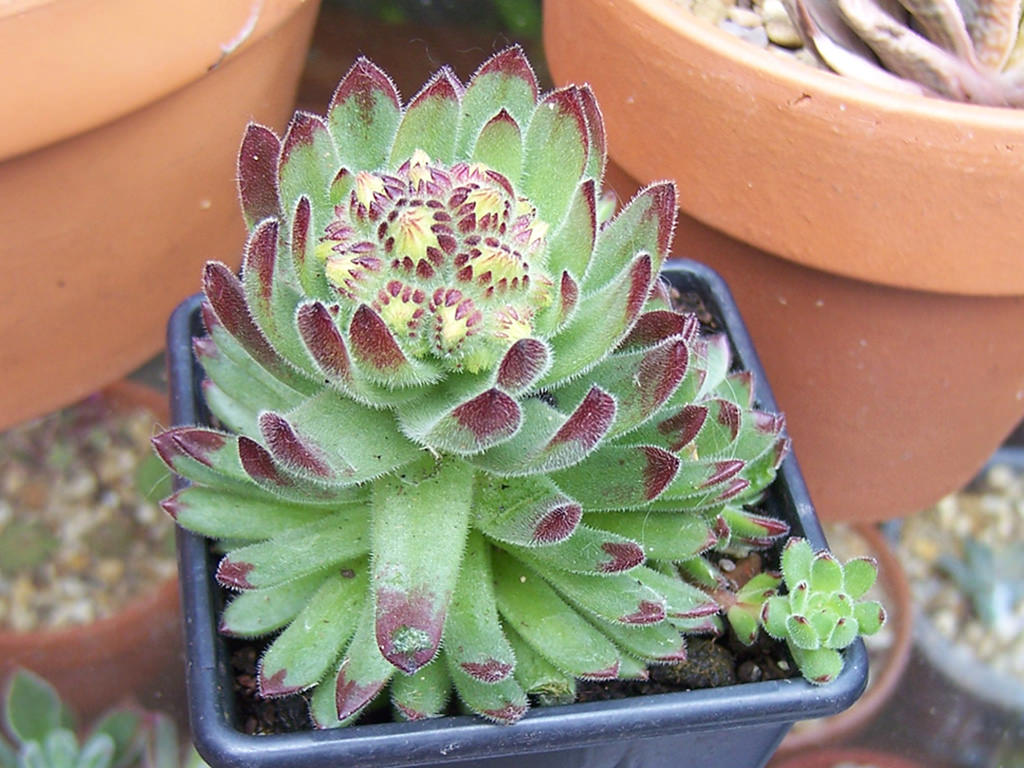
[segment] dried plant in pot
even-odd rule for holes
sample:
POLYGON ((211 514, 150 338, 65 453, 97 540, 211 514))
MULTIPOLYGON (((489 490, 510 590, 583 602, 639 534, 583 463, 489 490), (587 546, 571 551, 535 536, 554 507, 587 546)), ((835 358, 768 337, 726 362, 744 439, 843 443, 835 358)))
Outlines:
POLYGON ((1024 320, 1024 284, 1015 259, 1024 243, 1015 213, 1024 203, 1017 158, 1024 136, 1024 112, 883 90, 760 49, 701 20, 673 0, 578 1, 550 2, 545 10, 545 52, 555 82, 589 82, 603 105, 613 160, 642 185, 665 174, 701 181, 680 188, 678 238, 689 256, 705 261, 725 277, 744 310, 795 441, 803 447, 802 466, 824 520, 877 521, 913 513, 966 483, 1022 415, 1024 403, 1015 396, 1024 373, 1024 349, 995 341, 1013 337, 1024 320), (962 349, 961 366, 949 366, 944 350, 962 349), (982 415, 973 405, 977 398, 993 406, 982 415), (990 370, 983 382, 970 371, 990 370))
POLYGON ((168 474, 147 450, 150 436, 170 422, 165 393, 125 378, 74 406, 8 430, 0 438, 0 679, 22 666, 46 677, 75 709, 90 717, 130 696, 184 716, 183 647, 172 529, 164 525, 158 503, 162 488, 170 485, 168 474))
MULTIPOLYGON (((465 86, 442 68, 405 107, 385 73, 361 58, 339 84, 325 118, 298 112, 283 139, 250 124, 239 154, 240 197, 250 233, 240 277, 214 261, 204 271, 204 295, 179 309, 170 326, 176 421, 185 422, 153 439, 159 455, 190 482, 163 503, 182 528, 222 542, 213 578, 238 593, 216 617, 209 554, 202 539, 182 535, 196 738, 211 763, 350 760, 397 764, 491 758, 498 765, 523 749, 607 763, 622 736, 670 734, 743 764, 760 765, 799 711, 812 714, 847 705, 863 684, 863 652, 855 637, 875 630, 883 617, 880 605, 855 603, 875 568, 866 561, 844 567, 800 537, 786 544, 782 578, 765 572, 734 592, 715 579, 717 554, 779 548, 790 529, 821 542, 784 436, 740 321, 717 277, 693 264, 666 272, 682 289, 696 292, 728 333, 704 335, 697 314, 678 310, 660 274, 672 238, 675 187, 653 183, 612 218, 613 204, 599 193, 606 153, 600 112, 589 88, 570 86, 544 95, 519 48, 489 58, 465 86), (746 643, 765 630, 788 641, 808 682, 776 681, 718 692, 569 706, 527 715, 530 695, 571 701, 577 681, 645 678, 648 666, 683 660, 687 635, 719 632, 721 613, 746 643), (262 697, 304 696, 313 725, 336 734, 245 737, 231 728, 229 704, 211 702, 224 649, 213 630, 236 636, 273 635, 255 674, 262 697), (377 702, 389 702, 400 724, 347 726, 377 702), (741 744, 697 732, 722 716, 745 729, 741 744), (222 428, 194 424, 205 408, 222 428), (461 709, 480 717, 441 717, 461 709)), ((675 745, 659 740, 639 747, 643 761, 675 745)))

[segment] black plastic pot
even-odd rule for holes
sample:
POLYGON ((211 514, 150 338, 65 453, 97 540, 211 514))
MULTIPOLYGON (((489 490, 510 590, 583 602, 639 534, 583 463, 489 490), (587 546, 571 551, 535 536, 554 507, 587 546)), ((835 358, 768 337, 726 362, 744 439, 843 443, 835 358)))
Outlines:
MULTIPOLYGON (((496 726, 468 716, 266 736, 248 736, 238 729, 226 644, 216 631, 219 596, 205 539, 178 530, 179 557, 188 661, 188 683, 193 737, 200 752, 214 768, 286 766, 290 768, 414 766, 455 763, 500 768, 602 768, 647 766, 761 768, 794 721, 837 713, 851 705, 862 692, 867 680, 867 655, 860 640, 847 650, 845 671, 831 685, 815 687, 799 678, 530 710, 522 721, 512 726, 496 726)), ((741 366, 755 372, 760 407, 776 408, 762 369, 732 297, 722 280, 708 268, 686 260, 668 263, 663 274, 684 293, 696 293, 719 326, 726 328, 741 366)), ((191 337, 203 333, 197 310, 201 297, 195 296, 180 305, 171 318, 168 337, 172 412, 176 424, 204 423, 209 417, 201 397, 202 372, 191 355, 191 337)), ((794 456, 789 454, 766 502, 771 512, 787 519, 796 534, 806 536, 817 549, 826 544, 794 456)))

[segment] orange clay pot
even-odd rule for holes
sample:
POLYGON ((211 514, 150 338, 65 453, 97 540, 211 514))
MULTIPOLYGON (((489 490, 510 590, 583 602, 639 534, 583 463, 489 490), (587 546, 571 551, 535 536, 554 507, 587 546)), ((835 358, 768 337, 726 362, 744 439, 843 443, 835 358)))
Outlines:
MULTIPOLYGON (((51 682, 69 705, 88 721, 106 709, 130 697, 184 719, 184 662, 177 578, 169 578, 137 597, 116 614, 87 624, 58 629, 27 632, 0 630, 0 681, 6 681, 14 667, 28 667, 51 682)), ((154 430, 170 424, 166 394, 128 380, 122 380, 103 391, 102 396, 114 408, 144 408, 154 414, 154 430)))
MULTIPOLYGON (((769 764, 769 768, 838 768, 852 766, 864 766, 864 768, 925 768, 921 763, 893 754, 865 748, 849 748, 821 749, 795 755, 783 760, 774 760, 769 764)), ((940 768, 933 764, 930 768, 940 768)))
POLYGON ((166 315, 196 285, 205 259, 238 260, 243 229, 235 188, 235 160, 244 125, 252 118, 280 130, 289 116, 319 0, 169 0, 161 3, 132 0, 15 0, 0 4, 0 68, 4 75, 0 96, 0 254, 5 276, 0 283, 0 366, 5 380, 0 396, 0 428, 73 402, 137 366, 161 348, 166 315))
POLYGON ((555 82, 590 82, 604 112, 611 154, 629 175, 641 182, 676 177, 682 215, 676 237, 676 252, 708 263, 726 278, 742 310, 787 421, 815 504, 824 519, 879 520, 916 512, 967 482, 1024 414, 1024 268, 1024 228, 1018 223, 1024 206, 1024 111, 969 106, 928 98, 890 95, 756 48, 693 17, 673 0, 549 0, 545 6, 545 49, 555 82))

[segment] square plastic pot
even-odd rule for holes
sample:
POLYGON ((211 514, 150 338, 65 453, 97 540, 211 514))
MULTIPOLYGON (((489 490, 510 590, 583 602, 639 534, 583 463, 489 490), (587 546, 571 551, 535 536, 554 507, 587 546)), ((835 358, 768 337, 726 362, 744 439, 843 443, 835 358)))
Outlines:
MULTIPOLYGON (((533 709, 514 726, 496 726, 470 716, 447 717, 419 722, 364 725, 341 729, 259 736, 245 735, 238 727, 227 646, 216 630, 222 595, 212 576, 212 560, 205 539, 179 530, 178 544, 188 665, 187 679, 193 737, 201 754, 214 768, 286 766, 290 768, 474 765, 489 768, 517 768, 528 763, 533 768, 602 768, 647 766, 761 768, 794 721, 834 714, 850 706, 862 692, 867 679, 867 655, 860 640, 847 650, 845 670, 831 685, 815 687, 800 678, 733 685, 726 687, 533 709)), ((775 409, 775 403, 743 322, 727 287, 713 271, 692 261, 673 261, 662 272, 682 293, 695 293, 720 327, 728 332, 738 364, 756 374, 756 399, 762 408, 775 409)), ((175 424, 207 423, 210 418, 201 396, 202 371, 192 356, 191 337, 203 333, 198 311, 200 295, 183 302, 171 317, 168 336, 172 412, 175 424)), ((766 501, 769 511, 788 520, 795 535, 805 535, 816 549, 826 545, 794 455, 788 455, 766 501)))

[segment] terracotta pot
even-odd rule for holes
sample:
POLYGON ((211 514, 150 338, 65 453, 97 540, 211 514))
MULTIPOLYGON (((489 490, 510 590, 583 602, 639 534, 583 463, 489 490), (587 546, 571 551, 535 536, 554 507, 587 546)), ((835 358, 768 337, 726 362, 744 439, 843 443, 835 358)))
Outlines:
MULTIPOLYGON (((23 632, 0 630, 0 680, 5 680, 14 667, 28 667, 51 682, 70 706, 88 720, 128 697, 133 697, 148 705, 179 716, 184 712, 184 661, 177 577, 170 577, 141 594, 113 615, 87 624, 58 629, 23 632)), ((152 412, 156 425, 165 426, 170 423, 166 394, 129 380, 123 380, 102 391, 102 397, 115 408, 142 408, 152 412)))
POLYGON ((749 323, 784 409, 815 500, 825 519, 878 520, 917 511, 966 482, 1024 413, 1024 344, 1014 343, 1024 322, 1024 272, 1018 266, 1024 238, 1016 213, 1024 203, 1019 150, 1024 151, 1024 112, 956 104, 924 97, 892 96, 758 49, 693 17, 672 0, 562 0, 545 5, 545 50, 556 82, 589 81, 600 100, 615 161, 640 182, 675 176, 683 215, 676 238, 679 253, 708 262, 727 279, 749 323))
POLYGON ((291 108, 319 0, 173 0, 165 3, 128 0, 14 0, 0 6, 0 65, 5 75, 0 93, 0 231, 4 231, 0 254, 7 278, 0 282, 0 367, 6 376, 0 403, 0 428, 70 403, 132 370, 162 347, 164 316, 193 288, 203 262, 212 255, 237 262, 242 231, 235 188, 235 159, 244 123, 253 118, 281 130, 291 108))
MULTIPOLYGON (((903 567, 892 551, 887 539, 874 525, 855 525, 850 530, 865 543, 864 551, 837 550, 837 554, 845 561, 851 557, 866 554, 875 557, 879 564, 879 582, 882 594, 881 599, 887 610, 888 618, 886 631, 891 633, 892 644, 876 655, 868 644, 870 664, 868 684, 864 694, 851 708, 834 716, 796 724, 785 737, 777 752, 779 756, 802 752, 812 747, 835 743, 852 738, 876 718, 901 685, 912 650, 914 614, 909 587, 903 567)), ((831 539, 832 535, 826 525, 826 535, 831 539)))
MULTIPOLYGON (((852 766, 868 768, 925 768, 922 764, 897 755, 868 749, 848 748, 834 748, 817 750, 793 755, 786 759, 771 762, 769 768, 832 768, 852 766)), ((934 764, 930 768, 937 768, 934 764)))

